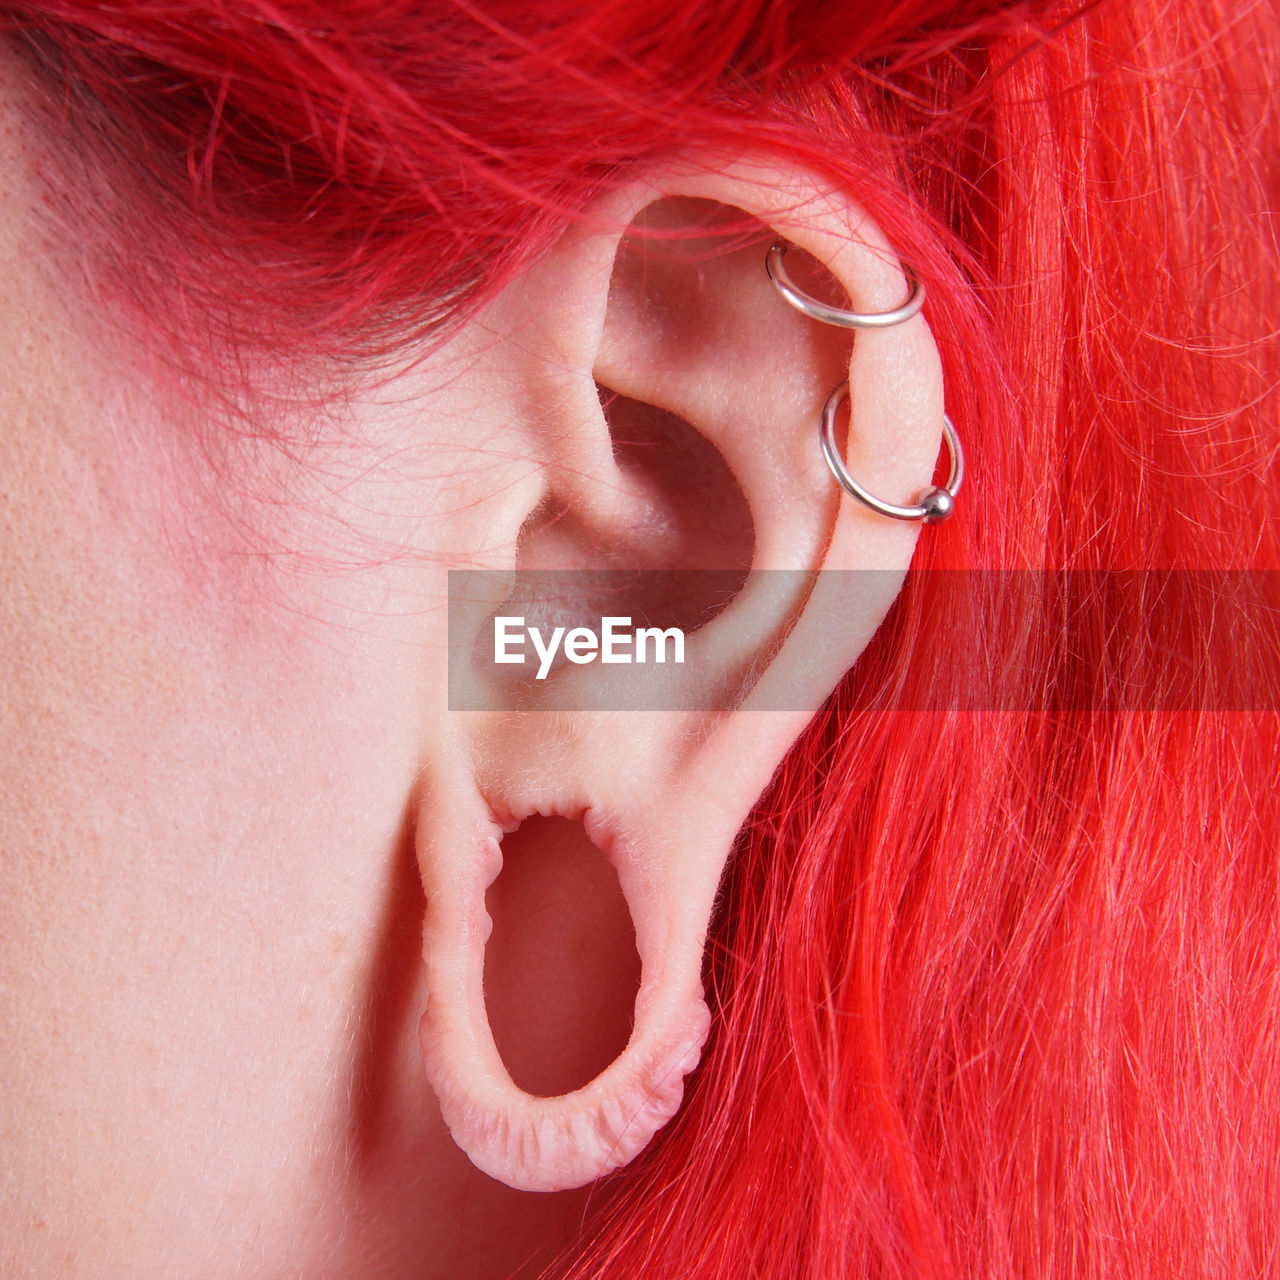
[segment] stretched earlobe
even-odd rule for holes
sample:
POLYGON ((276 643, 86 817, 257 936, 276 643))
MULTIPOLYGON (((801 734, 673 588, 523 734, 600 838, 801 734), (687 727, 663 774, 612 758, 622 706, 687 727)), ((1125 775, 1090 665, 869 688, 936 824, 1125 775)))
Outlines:
MULTIPOLYGON (((427 1072, 452 1135, 478 1168, 507 1184, 523 1190, 546 1191, 579 1186, 629 1162, 680 1107, 685 1076, 697 1065, 710 1018, 698 978, 701 954, 682 957, 664 931, 651 928, 653 920, 673 921, 669 905, 648 901, 661 874, 662 853, 595 812, 544 795, 524 817, 555 814, 581 821, 593 842, 615 865, 632 911, 643 970, 630 1039, 618 1058, 586 1086, 556 1097, 537 1097, 515 1086, 497 1050, 486 1009, 483 959, 490 928, 484 893, 502 869, 502 828, 478 790, 459 777, 453 786, 431 787, 429 820, 422 823, 419 853, 430 904, 424 936, 429 999, 421 1030, 427 1072)), ((504 825, 515 826, 523 819, 511 816, 504 825)))
MULTIPOLYGON (((480 1169, 513 1186, 540 1191, 580 1185, 632 1160, 676 1110, 711 1023, 701 988, 703 949, 721 875, 738 829, 797 734, 864 647, 891 604, 914 547, 915 530, 841 499, 817 445, 814 412, 832 385, 845 382, 858 427, 849 462, 877 493, 919 489, 939 451, 940 363, 922 317, 909 317, 850 352, 847 336, 785 304, 763 268, 767 248, 779 235, 825 264, 858 305, 879 312, 900 304, 905 280, 874 225, 797 173, 763 164, 712 172, 686 170, 619 196, 616 234, 575 231, 516 287, 511 310, 524 318, 517 341, 497 342, 488 355, 503 386, 524 379, 529 456, 538 459, 540 483, 495 499, 517 505, 503 522, 525 526, 481 608, 450 622, 451 666, 465 667, 474 699, 456 702, 447 743, 425 767, 417 846, 428 908, 423 940, 429 999, 421 1030, 425 1065, 452 1134, 480 1169), (486 1010, 487 889, 502 869, 504 835, 536 814, 573 820, 614 868, 632 920, 641 969, 631 1036, 617 1059, 586 1084, 551 1098, 517 1088, 497 1048, 486 1010), (538 570, 681 569, 735 574, 732 588, 692 608, 687 662, 647 673, 561 662, 512 685, 508 667, 475 668, 476 653, 494 654, 492 627, 538 570), (661 690, 657 702, 627 695, 661 690)), ((611 596, 605 613, 642 613, 655 602, 611 596)), ((547 612, 567 605, 544 599, 529 607, 547 612)), ((488 331, 505 332, 501 308, 488 331)))

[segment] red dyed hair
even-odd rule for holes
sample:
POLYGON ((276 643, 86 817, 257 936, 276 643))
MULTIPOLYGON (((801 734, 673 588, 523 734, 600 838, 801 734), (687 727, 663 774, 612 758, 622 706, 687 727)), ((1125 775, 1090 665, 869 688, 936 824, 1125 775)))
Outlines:
MULTIPOLYGON (((604 189, 679 147, 778 149, 854 192, 930 285, 930 324, 943 352, 949 402, 977 477, 961 517, 921 542, 926 567, 1245 569, 1238 590, 1261 595, 1280 559, 1273 507, 1277 484, 1276 10, 1269 4, 1102 2, 1084 8, 904 0, 870 6, 790 0, 415 4, 173 0, 116 5, 53 0, 0 10, 44 70, 52 100, 87 140, 85 164, 129 196, 107 203, 104 273, 189 342, 181 316, 220 316, 206 337, 254 341, 280 353, 375 348, 457 319, 508 282, 604 189), (178 227, 187 250, 176 262, 158 239, 178 227)), ((565 1272, 573 1277, 775 1278, 1260 1275, 1276 1266, 1279 1177, 1277 686, 1253 691, 1252 710, 1175 711, 1107 704, 1106 691, 1138 670, 1151 690, 1179 679, 1178 659, 1101 589, 1074 602, 1070 629, 1053 600, 948 627, 926 578, 910 585, 873 646, 785 764, 732 860, 712 941, 709 984, 718 1022, 683 1111, 633 1166, 606 1183, 565 1272), (1008 671, 1095 697, 942 712, 960 671, 1008 671)), ((1229 667, 1235 636, 1209 657, 1229 667)))

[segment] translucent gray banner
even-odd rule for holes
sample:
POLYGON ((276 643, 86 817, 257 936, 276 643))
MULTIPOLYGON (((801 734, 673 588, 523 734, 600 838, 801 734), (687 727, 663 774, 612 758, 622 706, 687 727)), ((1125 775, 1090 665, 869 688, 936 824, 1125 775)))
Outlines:
POLYGON ((449 574, 449 707, 457 711, 812 710, 826 699, 848 661, 841 659, 889 612, 843 684, 841 697, 853 707, 929 711, 1273 711, 1280 707, 1280 572, 1232 570, 1112 571, 914 571, 910 572, 641 570, 459 571, 449 574))

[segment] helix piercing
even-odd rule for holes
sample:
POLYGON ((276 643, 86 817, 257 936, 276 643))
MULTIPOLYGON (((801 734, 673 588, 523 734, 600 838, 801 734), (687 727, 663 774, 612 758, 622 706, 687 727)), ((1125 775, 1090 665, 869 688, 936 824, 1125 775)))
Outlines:
MULTIPOLYGON (((936 524, 947 520, 953 512, 965 471, 963 449, 949 416, 944 412, 942 420, 944 437, 950 460, 950 473, 945 487, 932 486, 920 492, 911 505, 897 505, 876 497, 855 480, 841 456, 835 442, 835 420, 838 409, 849 393, 847 380, 834 389, 824 403, 820 416, 819 441, 828 467, 845 492, 883 516, 899 520, 936 524)), ((853 329, 887 328, 903 323, 918 314, 925 299, 925 289, 912 268, 903 266, 910 287, 907 299, 896 308, 882 312, 863 313, 822 303, 796 286, 785 269, 786 244, 775 241, 766 255, 766 272, 784 299, 799 312, 824 324, 853 329)))
POLYGON ((820 322, 838 327, 871 329, 892 327, 913 318, 920 310, 925 300, 925 289, 912 268, 904 265, 903 269, 910 286, 909 296, 899 307, 883 312, 863 313, 822 303, 800 289, 791 279, 785 267, 786 244, 776 241, 769 249, 766 259, 766 269, 776 288, 791 305, 804 314, 820 322))
POLYGON ((835 478, 846 492, 880 514, 894 519, 932 524, 940 523, 950 517, 954 509, 954 500, 960 489, 964 475, 964 458, 957 434, 948 415, 943 413, 943 432, 950 459, 950 473, 945 487, 929 487, 918 494, 914 504, 906 506, 889 503, 876 497, 858 483, 850 473, 836 446, 834 435, 836 412, 849 391, 847 380, 834 389, 823 405, 820 427, 820 441, 824 456, 835 478))

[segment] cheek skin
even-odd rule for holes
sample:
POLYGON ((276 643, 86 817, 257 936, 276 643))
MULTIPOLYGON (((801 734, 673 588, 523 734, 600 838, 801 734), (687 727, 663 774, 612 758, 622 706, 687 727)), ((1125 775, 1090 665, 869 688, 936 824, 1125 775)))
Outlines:
POLYGON ((379 858, 395 847, 410 770, 402 726, 382 724, 381 741, 350 657, 310 651, 300 631, 253 609, 248 597, 209 589, 235 580, 201 558, 201 513, 185 523, 171 458, 155 442, 168 424, 28 298, 5 316, 0 342, 18 357, 8 365, 0 412, 0 469, 4 488, 0 620, 0 837, 6 893, 0 901, 5 999, 0 1007, 0 1077, 24 1084, 6 1098, 7 1238, 39 1250, 41 1223, 50 1224, 44 1274, 92 1272, 92 1257, 76 1257, 74 1222, 109 1269, 163 1238, 176 1271, 189 1274, 209 1242, 189 1239, 195 1195, 203 1212, 236 1224, 236 1203, 254 1203, 261 1227, 223 1241, 226 1257, 277 1245, 307 1192, 286 1169, 339 1164, 324 1142, 336 1101, 322 1082, 344 1079, 350 1047, 344 1025, 365 995, 367 961, 350 940, 377 910, 379 858), (326 875, 306 874, 316 857, 329 859, 326 875), (321 709, 315 689, 338 695, 321 709))
MULTIPOLYGON (((0 256, 10 265, 0 323, 0 553, 0 938, 0 1239, 37 1274, 126 1275, 137 1261, 164 1258, 167 1272, 208 1275, 212 1257, 231 1274, 367 1274, 367 1258, 434 1259, 441 1275, 505 1273, 543 1238, 546 1219, 571 1219, 565 1197, 522 1197, 475 1175, 448 1137, 422 1074, 416 1027, 421 1015, 421 901, 404 824, 429 724, 422 707, 443 653, 443 612, 421 576, 407 595, 401 565, 287 577, 232 537, 226 507, 210 493, 180 408, 115 341, 88 332, 36 268, 33 247, 18 240, 0 219, 0 256)), ((314 549, 314 525, 278 512, 264 536, 314 549)), ((352 510, 396 511, 412 500, 383 490, 349 496, 352 510)), ((465 509, 466 493, 437 500, 465 509)))

